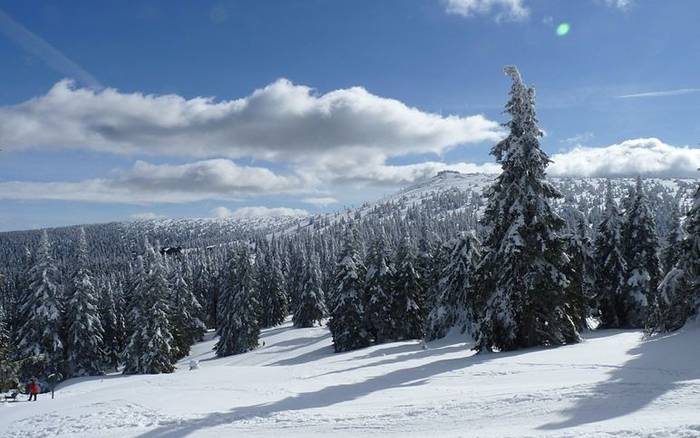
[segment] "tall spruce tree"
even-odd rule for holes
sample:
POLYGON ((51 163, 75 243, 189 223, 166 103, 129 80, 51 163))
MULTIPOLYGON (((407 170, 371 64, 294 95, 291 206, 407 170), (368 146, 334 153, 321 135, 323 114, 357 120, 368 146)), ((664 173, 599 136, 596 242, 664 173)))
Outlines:
POLYGON ((8 317, 7 313, 4 309, 4 306, 0 305, 0 393, 4 392, 7 388, 12 387, 18 382, 17 369, 18 371, 18 363, 13 360, 12 339, 8 322, 8 317))
POLYGON ((319 325, 327 315, 327 311, 324 292, 321 287, 321 278, 318 255, 314 254, 308 259, 304 277, 303 287, 300 294, 298 306, 293 316, 293 322, 295 327, 299 328, 312 327, 318 323, 319 325))
POLYGON ((477 321, 477 313, 474 308, 477 282, 476 271, 481 259, 480 243, 473 233, 463 233, 458 237, 450 242, 450 251, 449 262, 442 272, 442 279, 440 283, 440 291, 437 302, 429 314, 426 326, 426 339, 432 340, 444 337, 452 327, 458 326, 462 332, 468 331, 470 335, 475 335, 474 325, 477 321))
POLYGON ((393 338, 397 340, 414 339, 423 339, 425 322, 424 315, 425 297, 422 282, 417 270, 417 259, 409 238, 404 238, 398 248, 396 257, 395 268, 392 283, 391 313, 390 318, 393 322, 394 328, 393 338))
POLYGON ((622 327, 631 328, 640 328, 644 327, 650 315, 650 310, 656 300, 656 290, 660 280, 661 272, 660 263, 657 253, 659 247, 655 224, 642 183, 642 179, 638 176, 635 189, 632 193, 632 198, 625 213, 625 220, 622 227, 622 243, 627 269, 626 281, 623 288, 622 307, 618 318, 622 327))
POLYGON ((595 242, 594 256, 596 269, 594 282, 596 294, 596 299, 601 328, 619 328, 622 322, 619 317, 623 304, 622 300, 627 268, 622 249, 621 232, 621 218, 614 199, 610 182, 608 180, 607 184, 605 208, 601 221, 598 226, 595 242))
POLYGON ((661 261, 664 274, 670 272, 679 260, 681 252, 683 237, 683 231, 681 227, 679 206, 675 202, 672 212, 669 226, 669 230, 664 247, 661 254, 661 261))
POLYGON ((106 369, 117 370, 121 360, 121 356, 124 346, 124 338, 125 330, 124 321, 118 306, 115 301, 113 286, 111 281, 106 281, 101 290, 99 306, 103 330, 104 360, 104 365, 106 369))
POLYGON ((190 351, 190 347, 196 342, 200 340, 206 331, 206 326, 200 317, 202 313, 202 307, 194 294, 192 289, 185 279, 182 271, 179 266, 175 266, 172 270, 170 279, 171 297, 171 322, 174 341, 173 347, 175 356, 179 359, 188 355, 190 351))
POLYGON ((396 333, 396 322, 392 317, 392 299, 394 292, 392 283, 394 271, 388 253, 383 232, 372 242, 367 258, 366 265, 365 288, 364 297, 366 326, 375 342, 380 343, 393 340, 396 333))
POLYGON ((46 230, 44 230, 36 254, 35 263, 29 272, 30 284, 20 309, 24 323, 19 328, 16 354, 22 362, 22 373, 23 377, 36 376, 45 376, 63 369, 64 345, 60 337, 60 333, 62 318, 62 309, 60 301, 61 294, 59 282, 60 277, 51 254, 51 248, 46 230))
POLYGON ((334 278, 335 289, 332 294, 329 328, 331 332, 335 351, 340 352, 353 350, 369 346, 371 341, 371 337, 365 326, 364 307, 363 303, 365 270, 360 257, 356 236, 351 228, 346 233, 343 249, 336 265, 336 270, 334 278))
POLYGON ((493 148, 492 153, 503 170, 487 193, 488 203, 481 222, 487 231, 484 247, 485 254, 479 269, 483 280, 482 298, 485 305, 478 329, 477 351, 497 349, 503 351, 540 345, 555 345, 579 342, 579 337, 572 316, 568 313, 565 290, 569 283, 564 273, 566 262, 563 239, 558 235, 565 223, 552 209, 549 201, 562 195, 546 180, 545 171, 550 159, 540 148, 539 139, 543 132, 538 128, 534 101, 535 91, 524 84, 517 68, 510 66, 504 69, 513 82, 506 110, 513 118, 504 125, 510 130, 508 136, 493 148))
POLYGON ((285 281, 280 260, 275 252, 274 248, 270 248, 264 256, 264 260, 260 260, 262 265, 258 272, 260 276, 259 282, 260 286, 261 314, 260 324, 263 328, 276 326, 282 324, 285 320, 289 313, 289 299, 286 289, 285 281))
POLYGON ((4 309, 4 306, 0 305, 0 361, 5 362, 3 361, 9 360, 10 354, 10 344, 11 338, 7 322, 8 318, 7 314, 4 309))
POLYGON ((243 353, 256 349, 259 343, 260 327, 258 320, 259 308, 258 287, 249 251, 244 245, 230 261, 228 273, 220 299, 219 325, 216 330, 220 338, 214 348, 217 356, 221 357, 243 353))
POLYGON ((143 263, 144 269, 141 274, 142 278, 136 280, 139 287, 132 298, 131 332, 126 345, 124 356, 124 374, 152 374, 169 373, 173 371, 175 359, 174 342, 171 330, 169 301, 170 291, 162 258, 146 240, 145 245, 145 259, 143 263))
POLYGON ((659 293, 658 306, 655 313, 654 318, 651 322, 653 331, 672 331, 683 327, 688 320, 700 314, 700 185, 695 193, 693 205, 686 217, 684 225, 685 236, 681 243, 679 258, 675 265, 666 275, 659 287, 659 293))
POLYGON ((565 235, 567 243, 566 252, 570 259, 566 273, 570 283, 567 289, 567 305, 579 332, 588 328, 587 317, 593 316, 595 312, 594 299, 594 268, 595 264, 593 252, 593 246, 588 236, 588 227, 582 215, 577 218, 577 227, 565 235))
POLYGON ((103 374, 102 368, 104 361, 104 332, 98 306, 99 302, 99 295, 94 277, 88 266, 89 262, 85 232, 82 227, 79 233, 77 255, 77 268, 71 278, 66 309, 67 335, 67 368, 70 376, 91 376, 103 374))

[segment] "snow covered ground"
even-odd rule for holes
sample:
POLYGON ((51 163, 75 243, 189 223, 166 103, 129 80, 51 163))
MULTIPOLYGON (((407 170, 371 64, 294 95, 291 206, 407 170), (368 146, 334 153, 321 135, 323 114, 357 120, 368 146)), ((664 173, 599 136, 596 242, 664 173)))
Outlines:
POLYGON ((261 348, 247 354, 215 360, 211 351, 214 339, 196 345, 191 357, 201 361, 200 369, 188 371, 189 358, 182 361, 174 375, 112 376, 71 380, 61 385, 54 400, 42 394, 37 402, 0 403, 0 437, 90 437, 277 436, 356 436, 573 437, 700 437, 700 326, 644 341, 639 331, 602 331, 589 334, 583 344, 551 349, 533 349, 513 353, 474 355, 458 335, 432 343, 424 351, 418 342, 390 343, 344 354, 332 354, 330 335, 326 328, 295 329, 288 325, 263 331, 261 348))

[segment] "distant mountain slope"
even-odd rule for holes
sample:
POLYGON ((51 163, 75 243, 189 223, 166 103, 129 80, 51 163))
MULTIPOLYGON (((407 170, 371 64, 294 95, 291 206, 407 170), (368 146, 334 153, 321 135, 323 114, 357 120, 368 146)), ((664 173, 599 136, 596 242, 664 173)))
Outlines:
MULTIPOLYGON (((447 221, 461 221, 454 229, 474 228, 484 202, 482 194, 496 176, 484 174, 463 174, 446 170, 429 179, 404 188, 389 196, 342 211, 300 218, 288 216, 235 218, 160 219, 88 225, 84 226, 91 246, 100 248, 106 258, 130 256, 141 244, 145 236, 163 246, 180 246, 184 248, 203 248, 216 245, 225 245, 237 240, 249 238, 253 235, 292 234, 299 232, 316 233, 351 220, 357 220, 380 223, 388 218, 397 218, 409 222, 416 220, 447 221)), ((555 204, 564 216, 570 209, 581 210, 590 224, 596 225, 603 204, 606 180, 599 178, 556 178, 552 180, 565 197, 555 204)), ((686 208, 697 185, 697 179, 646 179, 644 184, 657 217, 657 226, 661 239, 666 235, 673 204, 686 208)), ((38 242, 40 230, 0 233, 0 266, 11 269, 20 259, 25 247, 32 248, 38 242)), ((55 244, 54 251, 59 258, 70 257, 78 226, 51 229, 50 234, 55 244)), ((634 184, 634 179, 610 179, 617 198, 622 199, 634 184)))

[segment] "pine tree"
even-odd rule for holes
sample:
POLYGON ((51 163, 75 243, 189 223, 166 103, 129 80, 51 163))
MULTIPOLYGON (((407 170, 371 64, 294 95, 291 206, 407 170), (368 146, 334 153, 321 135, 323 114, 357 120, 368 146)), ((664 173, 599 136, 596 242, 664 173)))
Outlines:
POLYGON ((670 230, 664 247, 662 251, 661 259, 663 272, 667 273, 671 271, 678 261, 680 257, 683 237, 683 233, 680 221, 680 214, 678 204, 674 203, 670 224, 670 230))
POLYGON ((259 282, 261 289, 261 318, 260 323, 263 328, 276 326, 282 324, 285 320, 289 313, 289 299, 286 290, 284 278, 280 261, 271 248, 265 255, 259 274, 261 275, 259 282))
POLYGON ((68 372, 70 376, 91 376, 103 374, 102 367, 104 356, 103 330, 98 307, 98 292, 95 286, 95 280, 88 266, 89 262, 87 251, 87 243, 84 229, 80 228, 78 243, 77 268, 72 277, 70 288, 68 292, 68 301, 66 309, 67 333, 67 360, 68 372))
POLYGON ((657 255, 658 247, 658 241, 654 219, 650 211, 647 198, 644 191, 641 178, 637 178, 636 188, 631 192, 633 197, 629 203, 622 229, 622 243, 627 269, 627 278, 623 288, 622 311, 618 316, 622 327, 631 328, 640 328, 644 327, 649 317, 649 310, 656 300, 656 291, 661 275, 660 262, 657 255))
POLYGON ((11 339, 7 322, 8 317, 5 311, 3 306, 0 306, 0 363, 9 360, 10 356, 10 341, 11 339))
POLYGON ((468 331, 472 336, 474 332, 474 325, 477 321, 477 314, 474 309, 474 295, 476 291, 476 270, 481 258, 480 244, 473 233, 462 233, 459 237, 450 242, 450 248, 449 262, 442 272, 442 279, 440 283, 440 292, 435 306, 430 312, 426 326, 426 339, 432 340, 444 337, 452 327, 459 326, 462 332, 468 331))
POLYGON ((565 290, 569 283, 563 271, 566 263, 563 240, 558 234, 565 224, 553 211, 549 201, 562 196, 546 179, 545 170, 550 161, 538 144, 542 133, 537 125, 534 104, 534 89, 526 87, 515 67, 509 66, 504 70, 513 80, 511 99, 505 109, 513 118, 505 126, 510 129, 510 134, 493 148, 492 153, 503 170, 487 193, 489 199, 482 222, 488 231, 484 247, 485 255, 479 269, 484 279, 481 297, 486 306, 478 328, 477 351, 496 349, 502 351, 541 345, 555 345, 578 342, 579 336, 567 308, 565 290))
POLYGON ((425 323, 424 314, 424 293, 420 277, 416 269, 417 259, 410 242, 409 238, 404 238, 397 251, 391 301, 391 319, 394 325, 394 333, 393 338, 397 340, 416 339, 422 339, 424 335, 424 327, 425 323))
POLYGON ((381 234, 373 242, 368 255, 366 265, 365 290, 364 295, 366 326, 371 335, 377 343, 387 342, 394 339, 396 332, 395 326, 396 322, 391 316, 393 288, 392 280, 394 272, 389 259, 383 234, 381 234))
POLYGON ((577 219, 578 223, 576 229, 565 236, 567 243, 566 252, 570 259, 566 273, 570 283, 567 289, 567 306, 577 328, 581 331, 588 328, 587 317, 594 315, 594 268, 595 264, 592 244, 587 234, 587 225, 582 215, 577 219))
POLYGON ((333 339, 334 348, 336 352, 349 351, 369 346, 371 341, 370 335, 365 327, 365 322, 363 302, 364 287, 363 282, 365 270, 359 255, 356 236, 351 229, 346 234, 343 250, 337 263, 334 279, 335 289, 332 294, 331 311, 329 326, 333 339))
POLYGON ((696 318, 700 311, 700 185, 695 193, 693 206, 688 213, 684 225, 685 237, 681 243, 679 258, 675 265, 666 275, 659 287, 658 305, 652 321, 652 330, 660 332, 676 330, 684 326, 689 319, 696 318))
POLYGON ((221 311, 219 315, 220 324, 217 328, 219 339, 214 348, 217 356, 221 357, 243 353, 257 348, 259 341, 260 327, 257 318, 260 312, 258 298, 257 285, 248 250, 245 246, 239 250, 237 255, 231 258, 228 275, 220 299, 220 305, 221 311))
MULTIPOLYGON (((439 240, 434 247, 431 258, 432 262, 431 269, 428 274, 431 277, 425 282, 428 284, 425 292, 426 298, 426 307, 427 317, 426 322, 431 320, 430 313, 437 312, 436 308, 441 304, 443 292, 444 275, 448 267, 452 251, 453 240, 445 242, 439 240)), ((432 339, 431 330, 430 326, 426 327, 428 339, 432 339)), ((437 315, 433 315, 433 319, 437 315)))
POLYGON ((7 388, 16 383, 18 379, 17 372, 17 363, 12 360, 13 353, 12 349, 11 336, 9 328, 7 311, 6 313, 3 306, 0 305, 0 393, 4 392, 7 388))
POLYGON ((190 347, 196 342, 200 340, 206 331, 206 327, 200 318, 202 312, 202 308, 189 285, 185 280, 182 271, 178 266, 173 268, 170 280, 170 287, 172 291, 171 300, 171 322, 174 341, 173 345, 175 357, 179 359, 188 355, 190 351, 190 347))
POLYGON ((106 369, 112 369, 116 371, 119 365, 123 348, 123 339, 125 328, 117 306, 115 302, 113 287, 111 281, 106 281, 102 289, 99 306, 101 315, 102 326, 104 331, 103 337, 104 351, 104 363, 106 369))
POLYGON ((313 254, 308 261, 304 277, 304 285, 299 298, 299 304, 293 316, 294 327, 300 328, 313 327, 316 323, 320 324, 327 314, 324 292, 321 287, 321 280, 318 255, 313 254))
POLYGON ((175 359, 170 320, 169 296, 170 292, 161 256, 157 254, 151 245, 146 240, 145 247, 145 258, 143 262, 144 270, 136 283, 140 285, 132 299, 132 313, 130 319, 132 323, 132 331, 126 345, 124 357, 124 374, 150 374, 169 373, 173 371, 175 359))
POLYGON ((619 314, 622 307, 622 298, 627 269, 622 250, 621 235, 621 218, 614 199, 610 182, 608 180, 607 187, 605 209, 600 223, 595 243, 595 251, 594 256, 596 269, 595 276, 595 286, 597 306, 599 314, 601 328, 617 328, 621 326, 619 314))
POLYGON ((26 377, 34 375, 46 375, 61 370, 63 366, 64 345, 60 337, 61 321, 62 315, 60 297, 59 274, 51 254, 51 247, 45 230, 42 235, 36 255, 35 263, 29 272, 30 284, 27 293, 20 309, 24 323, 19 327, 17 349, 16 354, 22 361, 22 375, 26 377))

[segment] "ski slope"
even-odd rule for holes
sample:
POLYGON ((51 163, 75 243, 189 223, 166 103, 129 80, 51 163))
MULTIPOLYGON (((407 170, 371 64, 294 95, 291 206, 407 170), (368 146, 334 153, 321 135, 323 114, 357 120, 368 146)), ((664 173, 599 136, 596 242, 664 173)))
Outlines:
POLYGON ((422 349, 419 341, 391 343, 343 354, 332 354, 330 335, 326 328, 294 329, 290 324, 263 331, 260 348, 247 354, 216 359, 211 352, 214 338, 194 346, 191 357, 200 361, 200 369, 188 371, 189 357, 181 362, 174 374, 73 379, 62 384, 53 400, 42 394, 37 402, 0 403, 0 437, 44 437, 264 437, 357 436, 444 437, 700 437, 700 326, 644 341, 639 331, 602 331, 589 334, 584 343, 564 347, 475 356, 461 336, 453 334, 422 349))

